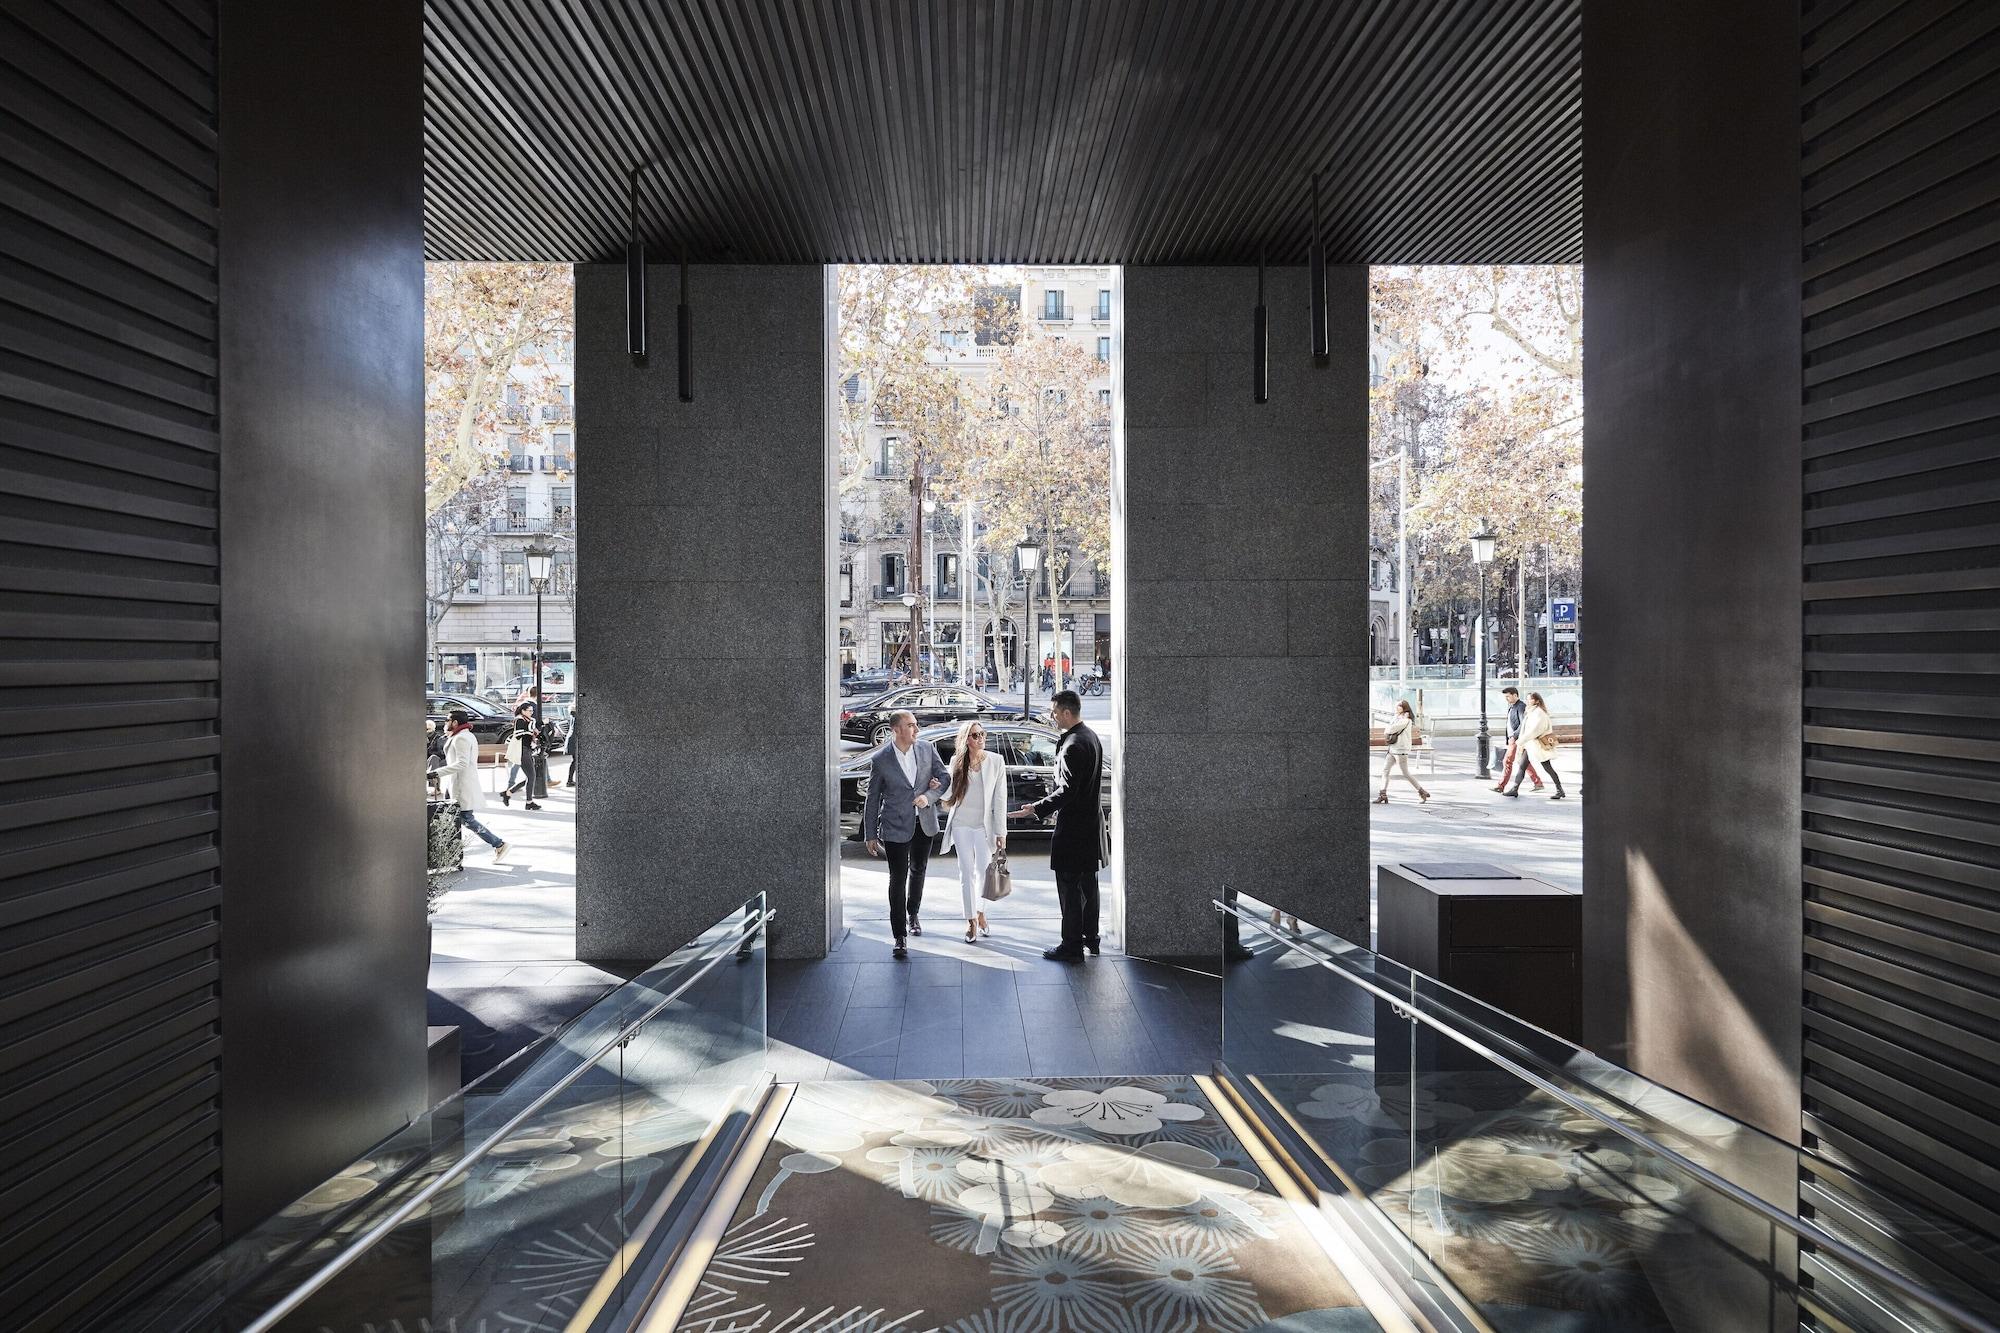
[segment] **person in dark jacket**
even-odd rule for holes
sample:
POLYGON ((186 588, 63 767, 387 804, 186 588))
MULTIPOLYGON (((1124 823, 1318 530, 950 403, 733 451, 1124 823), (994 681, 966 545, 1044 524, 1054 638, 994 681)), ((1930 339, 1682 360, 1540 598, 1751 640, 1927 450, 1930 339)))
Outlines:
POLYGON ((1044 958, 1066 962, 1081 961, 1086 951, 1100 953, 1098 868, 1102 863, 1102 746, 1097 735, 1080 721, 1081 699, 1073 690, 1062 689, 1051 699, 1054 721, 1063 729, 1058 742, 1052 791, 1044 799, 1016 810, 1017 817, 1055 818, 1049 859, 1056 882, 1061 916, 1061 941, 1056 947, 1044 951, 1044 958))
POLYGON ((507 745, 507 755, 510 765, 501 795, 502 805, 511 805, 511 794, 518 789, 525 789, 524 808, 533 811, 542 808, 534 799, 536 768, 541 747, 540 732, 530 702, 515 707, 514 728, 507 745))

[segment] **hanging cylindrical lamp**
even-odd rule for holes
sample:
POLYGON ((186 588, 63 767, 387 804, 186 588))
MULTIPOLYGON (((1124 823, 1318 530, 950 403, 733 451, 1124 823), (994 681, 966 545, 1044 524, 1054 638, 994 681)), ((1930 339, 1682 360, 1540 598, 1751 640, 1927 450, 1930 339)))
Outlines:
POLYGON ((1266 404, 1269 399, 1269 365, 1268 314, 1265 296, 1265 258, 1261 245, 1257 269, 1257 300, 1253 317, 1253 403, 1266 404))
POLYGON ((645 250, 638 223, 638 183, 642 165, 631 168, 630 177, 630 223, 626 258, 627 268, 627 301, 628 347, 634 366, 644 366, 647 356, 646 269, 645 250))
POLYGON ((677 335, 679 394, 680 401, 689 403, 694 402, 691 309, 689 302, 689 268, 684 250, 680 265, 680 291, 677 315, 677 335))
POLYGON ((1316 172, 1312 178, 1312 210, 1310 256, 1310 312, 1313 365, 1323 367, 1329 363, 1329 327, 1326 250, 1322 231, 1319 192, 1319 177, 1316 172))

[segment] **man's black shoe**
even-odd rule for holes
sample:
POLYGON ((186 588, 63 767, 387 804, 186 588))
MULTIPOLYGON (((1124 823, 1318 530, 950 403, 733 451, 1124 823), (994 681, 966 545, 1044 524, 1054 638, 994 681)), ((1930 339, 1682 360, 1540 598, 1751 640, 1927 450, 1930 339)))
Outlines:
POLYGON ((1085 941, 1084 948, 1089 955, 1101 955, 1100 942, 1096 937, 1085 941))
POLYGON ((907 959, 907 949, 904 941, 898 940, 894 945, 892 951, 892 958, 899 959, 907 959))
POLYGON ((1081 962, 1085 958, 1082 949, 1072 949, 1058 946, 1044 950, 1042 956, 1048 960, 1062 962, 1081 962))
POLYGON ((1254 951, 1239 943, 1227 947, 1224 952, 1225 960, 1231 962, 1247 962, 1257 957, 1254 951))
POLYGON ((909 935, 916 937, 922 937, 923 931, 920 922, 916 916, 912 915, 909 919, 908 924, 909 935))

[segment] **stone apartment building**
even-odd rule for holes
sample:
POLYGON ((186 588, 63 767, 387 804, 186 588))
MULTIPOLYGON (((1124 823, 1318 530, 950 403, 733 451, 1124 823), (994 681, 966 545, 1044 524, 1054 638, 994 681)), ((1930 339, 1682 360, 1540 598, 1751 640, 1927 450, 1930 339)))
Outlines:
MULTIPOLYGON (((1010 555, 999 570, 973 552, 964 537, 968 513, 960 507, 924 511, 922 579, 912 580, 909 568, 912 519, 908 464, 895 423, 870 421, 867 476, 843 501, 838 579, 840 671, 908 664, 912 617, 904 596, 922 594, 920 655, 932 674, 960 675, 968 671, 995 671, 1003 683, 1020 662, 1019 646, 1025 609, 1022 578, 1010 555), (995 622, 985 580, 994 577, 1011 580, 1005 614, 995 622), (970 620, 972 653, 962 643, 970 620)), ((1017 270, 1020 336, 1075 340, 1095 354, 1103 369, 1091 389, 1109 409, 1115 292, 1110 268, 1086 266, 1030 266, 1017 270)), ((1073 557, 1066 582, 1060 586, 1061 644, 1076 670, 1109 660, 1112 634, 1110 574, 1073 557)), ((960 334, 942 334, 935 356, 970 377, 984 377, 992 368, 992 348, 960 334)), ((1051 619, 1046 572, 1035 588, 1035 661, 1048 660, 1056 650, 1058 629, 1051 619)), ((975 505, 969 518, 975 535, 986 530, 975 505)))
MULTIPOLYGON (((473 568, 439 623, 437 641, 441 688, 474 692, 504 690, 531 673, 536 634, 536 597, 527 575, 526 549, 540 537, 555 550, 550 581, 541 599, 544 680, 552 696, 574 689, 575 493, 576 447, 572 356, 565 347, 538 372, 555 378, 554 401, 524 405, 520 388, 510 388, 505 398, 503 447, 495 461, 494 500, 487 505, 473 568)), ((515 371, 515 379, 525 386, 529 372, 515 371)))

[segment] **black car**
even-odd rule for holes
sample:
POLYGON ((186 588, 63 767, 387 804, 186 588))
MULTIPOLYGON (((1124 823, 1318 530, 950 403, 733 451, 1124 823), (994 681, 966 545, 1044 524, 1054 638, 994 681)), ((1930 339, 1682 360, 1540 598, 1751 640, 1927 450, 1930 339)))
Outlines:
POLYGON ((842 739, 878 746, 890 740, 892 715, 898 711, 910 711, 920 727, 972 719, 1021 719, 1020 709, 994 700, 964 686, 941 684, 899 686, 839 714, 839 734, 842 739))
POLYGON ((449 694, 428 694, 427 699, 427 719, 435 724, 438 734, 447 730, 450 712, 462 710, 473 714, 472 729, 479 746, 479 757, 482 762, 490 762, 502 756, 513 729, 511 714, 476 696, 449 694))
MULTIPOLYGON (((1012 813, 1021 806, 1041 799, 1049 793, 1059 732, 1053 725, 1039 722, 986 722, 986 741, 989 752, 1000 755, 1008 769, 1009 836, 1024 833, 1046 835, 1052 826, 1033 818, 1021 819, 1012 813)), ((847 758, 840 766, 840 819, 843 835, 851 840, 859 839, 873 750, 847 758)), ((933 743, 948 765, 955 750, 957 727, 956 723, 920 729, 918 738, 933 743)), ((1103 765, 1102 800, 1105 820, 1110 818, 1112 768, 1108 761, 1103 765)))
POLYGON ((898 684, 903 674, 897 670, 886 668, 874 668, 857 671, 839 680, 839 692, 844 696, 869 695, 877 694, 898 684))

